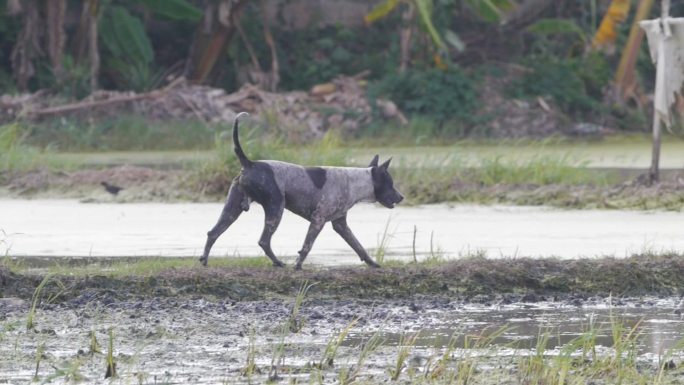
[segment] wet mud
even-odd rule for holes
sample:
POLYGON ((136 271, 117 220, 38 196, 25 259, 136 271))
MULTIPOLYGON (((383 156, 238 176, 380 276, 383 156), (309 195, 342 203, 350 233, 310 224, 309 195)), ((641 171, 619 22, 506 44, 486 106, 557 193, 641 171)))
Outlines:
MULTIPOLYGON (((102 298, 84 303, 77 301, 40 305, 34 316, 34 327, 27 331, 26 323, 31 303, 18 299, 4 298, 0 305, 0 379, 15 384, 35 382, 65 383, 76 381, 99 383, 105 380, 108 352, 117 368, 115 383, 177 384, 256 383, 340 383, 352 377, 363 383, 386 383, 396 362, 399 349, 408 336, 415 336, 400 375, 401 383, 425 382, 426 374, 448 350, 450 359, 445 365, 456 367, 460 358, 482 355, 478 372, 506 370, 508 380, 498 383, 515 383, 520 357, 532 354, 540 336, 547 332, 552 338, 545 348, 551 356, 559 347, 593 327, 597 329, 597 348, 600 354, 612 354, 611 319, 618 318, 630 327, 640 322, 642 326, 637 350, 642 367, 656 373, 661 352, 670 351, 683 336, 683 323, 677 313, 678 298, 613 299, 595 298, 519 303, 476 303, 444 298, 418 296, 403 300, 341 300, 308 299, 295 312, 295 299, 244 301, 221 300, 209 301, 203 298, 151 298, 109 302, 102 298), (468 346, 467 336, 481 336, 493 333, 500 328, 507 329, 485 346, 468 346)), ((681 351, 667 355, 677 367, 681 362, 681 351)), ((476 383, 497 383, 485 375, 476 383)))
POLYGON ((0 267, 0 380, 15 384, 37 382, 65 383, 81 380, 91 384, 104 381, 109 361, 116 365, 116 383, 279 383, 388 383, 402 347, 409 349, 399 375, 400 383, 425 383, 436 370, 457 370, 463 360, 478 357, 478 379, 470 383, 518 383, 522 357, 533 355, 542 335, 550 335, 542 350, 552 357, 567 343, 594 329, 597 357, 614 354, 612 332, 618 319, 627 329, 640 325, 635 350, 641 370, 656 373, 666 351, 676 377, 682 361, 680 345, 684 335, 680 299, 684 274, 684 257, 673 255, 578 260, 469 258, 455 261, 374 269, 342 267, 309 269, 301 272, 268 267, 204 268, 173 268, 154 274, 119 276, 100 274, 78 274, 78 268, 88 261, 74 261, 69 273, 45 274, 43 268, 18 271, 0 267), (494 335, 485 346, 471 342, 494 335), (309 287, 304 295, 297 296, 303 287, 309 287))

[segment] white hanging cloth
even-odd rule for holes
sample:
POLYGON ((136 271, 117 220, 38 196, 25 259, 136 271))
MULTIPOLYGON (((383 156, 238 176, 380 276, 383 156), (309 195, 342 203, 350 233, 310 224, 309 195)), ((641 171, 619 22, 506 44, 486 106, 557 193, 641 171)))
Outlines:
POLYGON ((684 18, 668 18, 663 19, 645 20, 639 23, 646 34, 652 60, 656 66, 656 81, 654 95, 654 107, 657 115, 666 125, 669 129, 671 125, 670 108, 674 103, 676 94, 681 94, 684 83, 684 18))

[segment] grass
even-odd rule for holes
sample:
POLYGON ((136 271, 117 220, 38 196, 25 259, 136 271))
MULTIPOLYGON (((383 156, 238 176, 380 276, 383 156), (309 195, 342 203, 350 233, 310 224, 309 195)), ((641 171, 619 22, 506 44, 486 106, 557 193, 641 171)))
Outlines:
POLYGON ((50 153, 46 151, 41 151, 35 147, 26 144, 27 132, 24 127, 16 123, 0 125, 0 173, 7 172, 19 172, 31 170, 45 165, 50 163, 50 153))
POLYGON ((82 120, 66 117, 58 119, 52 119, 38 123, 23 123, 32 134, 27 139, 30 144, 39 147, 53 147, 61 151, 97 151, 206 149, 211 147, 213 138, 217 133, 230 129, 229 124, 210 124, 197 120, 185 120, 173 119, 165 121, 156 121, 133 115, 123 115, 103 119, 96 121, 82 120))
POLYGON ((396 357, 396 361, 393 367, 389 368, 390 379, 393 381, 397 381, 405 367, 410 354, 416 343, 419 333, 412 333, 414 334, 403 335, 401 336, 398 347, 398 351, 396 357))
MULTIPOLYGON (((197 258, 168 257, 125 258, 127 257, 93 260, 80 258, 51 261, 49 266, 41 267, 41 262, 36 263, 22 259, 13 259, 8 256, 3 258, 2 266, 18 273, 29 273, 37 268, 41 271, 54 276, 77 277, 84 277, 94 275, 116 278, 133 276, 148 277, 153 276, 165 271, 195 268, 199 266, 197 258)), ((253 268, 266 268, 272 266, 271 262, 265 257, 232 257, 228 258, 212 257, 210 261, 211 268, 232 268, 236 269, 253 268)))
POLYGON ((256 356, 257 352, 255 340, 256 338, 254 329, 251 329, 249 333, 249 341, 247 350, 246 355, 246 360, 245 367, 240 370, 241 376, 247 377, 249 383, 251 383, 252 376, 261 372, 256 363, 256 356))
POLYGON ((42 292, 45 287, 50 281, 53 275, 47 274, 38 285, 35 290, 32 297, 29 311, 27 315, 26 326, 26 330, 33 330, 35 325, 34 320, 38 305, 42 298, 42 292))
POLYGON ((106 372, 104 378, 116 378, 117 376, 116 362, 114 360, 113 350, 114 350, 113 346, 114 336, 113 328, 111 326, 108 330, 108 346, 106 358, 106 372))
POLYGON ((394 234, 389 232, 389 228, 391 220, 390 216, 387 221, 383 232, 380 238, 376 247, 373 252, 373 258, 377 263, 382 264, 385 262, 385 257, 387 250, 389 246, 389 243, 394 234))

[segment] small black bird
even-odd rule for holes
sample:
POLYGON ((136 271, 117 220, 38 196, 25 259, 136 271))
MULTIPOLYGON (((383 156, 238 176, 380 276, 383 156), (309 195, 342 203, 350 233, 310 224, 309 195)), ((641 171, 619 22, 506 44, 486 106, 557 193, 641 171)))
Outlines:
POLYGON ((108 192, 113 195, 117 195, 123 188, 115 185, 110 184, 104 181, 102 181, 101 184, 105 189, 108 192))

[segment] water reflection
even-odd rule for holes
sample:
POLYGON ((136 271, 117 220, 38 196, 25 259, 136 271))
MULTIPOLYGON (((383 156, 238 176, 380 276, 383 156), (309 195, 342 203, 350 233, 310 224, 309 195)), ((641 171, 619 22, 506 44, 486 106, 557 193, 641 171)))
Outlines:
MULTIPOLYGON (((455 348, 472 347, 480 341, 488 345, 521 349, 536 349, 539 342, 545 343, 544 349, 560 348, 592 332, 596 346, 613 347, 615 343, 613 335, 619 336, 624 344, 634 340, 638 352, 662 354, 670 349, 681 349, 684 338, 684 321, 674 311, 673 300, 661 300, 651 306, 638 305, 622 307, 597 306, 581 307, 561 305, 549 303, 508 305, 504 307, 469 306, 442 314, 435 314, 427 329, 416 325, 390 325, 380 328, 384 344, 391 346, 399 345, 406 334, 419 332, 415 346, 426 348, 444 348, 450 345, 455 348)), ((371 332, 350 333, 344 343, 348 346, 355 346, 368 338, 371 332)))

